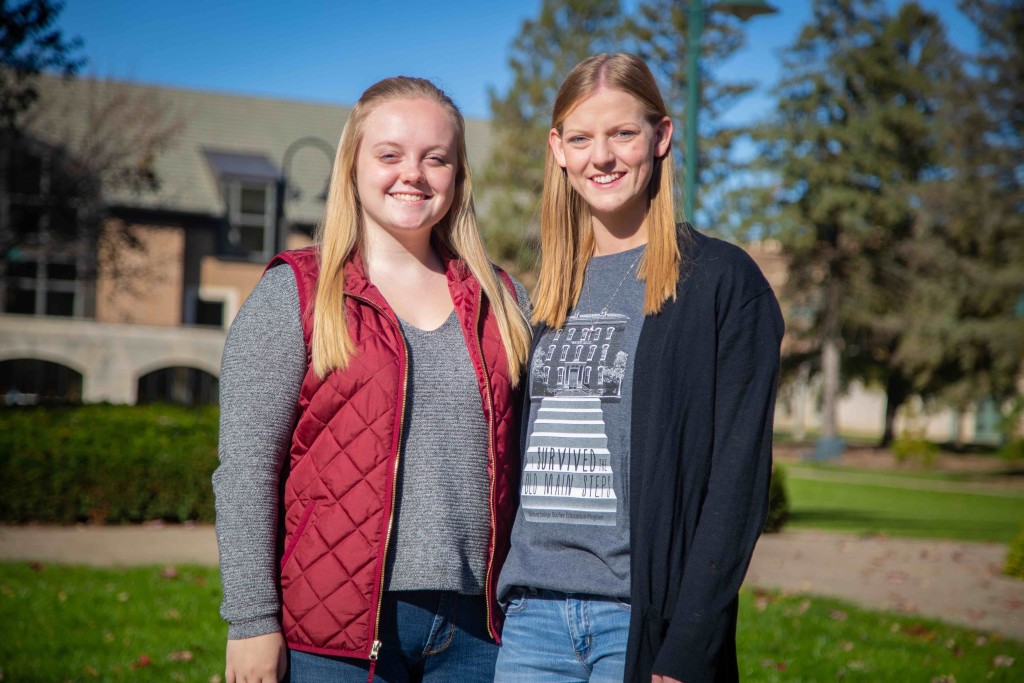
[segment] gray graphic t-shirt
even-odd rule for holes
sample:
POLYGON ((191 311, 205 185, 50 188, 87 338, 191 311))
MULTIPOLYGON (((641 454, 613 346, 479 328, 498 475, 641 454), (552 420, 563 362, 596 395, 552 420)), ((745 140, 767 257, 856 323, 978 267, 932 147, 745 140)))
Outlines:
POLYGON ((616 597, 629 597, 629 554, 628 475, 633 358, 643 321, 644 282, 635 279, 644 246, 618 254, 591 258, 578 306, 572 310, 561 330, 547 330, 537 344, 529 369, 530 410, 521 481, 520 506, 513 530, 511 551, 499 579, 499 596, 516 586, 616 597))

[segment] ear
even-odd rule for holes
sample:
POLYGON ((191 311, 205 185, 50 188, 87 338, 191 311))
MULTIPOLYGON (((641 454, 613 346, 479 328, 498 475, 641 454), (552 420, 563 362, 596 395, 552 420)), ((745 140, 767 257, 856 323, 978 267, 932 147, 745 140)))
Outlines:
POLYGON ((671 120, 668 116, 664 116, 658 123, 655 129, 655 157, 660 158, 666 155, 670 147, 673 130, 673 125, 671 120))
POLYGON ((565 169, 566 165, 563 142, 561 137, 556 128, 552 128, 549 132, 548 142, 556 162, 561 168, 565 169))

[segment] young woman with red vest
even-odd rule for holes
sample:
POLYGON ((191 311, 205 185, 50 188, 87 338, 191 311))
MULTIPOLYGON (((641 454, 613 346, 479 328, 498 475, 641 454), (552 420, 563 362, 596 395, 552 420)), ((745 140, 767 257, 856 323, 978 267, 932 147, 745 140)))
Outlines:
POLYGON ((507 611, 495 679, 501 683, 632 682, 638 683, 736 681, 735 639, 738 591, 766 515, 771 459, 772 423, 783 323, 776 297, 754 262, 739 248, 675 223, 671 121, 652 74, 637 56, 621 54, 592 56, 573 68, 554 101, 541 210, 542 258, 534 311, 535 329, 523 415, 521 501, 498 591, 507 611))
POLYGON ((515 512, 518 471, 517 382, 529 348, 528 303, 521 287, 488 262, 475 221, 463 120, 453 101, 427 80, 397 76, 370 86, 353 109, 342 133, 317 246, 278 254, 231 326, 222 362, 220 464, 214 476, 223 589, 222 615, 229 623, 225 683, 336 681, 491 681, 502 617, 494 595, 515 512))

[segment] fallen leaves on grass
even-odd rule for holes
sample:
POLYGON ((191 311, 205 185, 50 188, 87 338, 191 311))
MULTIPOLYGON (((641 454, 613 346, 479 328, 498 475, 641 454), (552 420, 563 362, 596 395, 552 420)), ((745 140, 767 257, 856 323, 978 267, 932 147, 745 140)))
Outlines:
POLYGON ((189 662, 193 660, 193 653, 187 649, 182 651, 176 651, 172 652, 168 655, 168 659, 172 661, 179 662, 189 662))
POLYGON ((788 663, 781 661, 776 661, 768 659, 764 659, 761 663, 764 668, 773 668, 781 672, 785 672, 788 668, 788 663))
POLYGON ((1007 668, 1013 666, 1015 658, 1005 655, 997 655, 993 660, 992 665, 998 668, 1007 668))
POLYGON ((927 641, 931 641, 935 639, 937 634, 933 630, 922 624, 916 622, 908 626, 905 626, 901 629, 903 633, 909 636, 927 641))
POLYGON ((847 613, 843 611, 839 610, 832 610, 829 615, 831 619, 838 621, 846 621, 848 617, 847 613))
POLYGON ((177 579, 180 575, 177 569, 173 566, 166 566, 160 573, 160 577, 164 579, 171 580, 177 579))
POLYGON ((152 665, 152 661, 151 657, 147 654, 140 654, 137 660, 136 660, 129 666, 133 669, 138 669, 147 667, 152 665))

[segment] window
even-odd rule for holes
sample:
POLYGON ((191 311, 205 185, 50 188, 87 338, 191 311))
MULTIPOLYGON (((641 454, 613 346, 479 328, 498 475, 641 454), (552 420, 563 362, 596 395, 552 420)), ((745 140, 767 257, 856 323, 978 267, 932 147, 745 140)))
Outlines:
POLYGON ((224 301, 210 301, 198 299, 196 309, 196 320, 195 324, 203 326, 208 326, 220 328, 224 326, 224 301))
POLYGON ((562 350, 562 352, 560 358, 561 361, 565 361, 567 358, 570 346, 568 345, 563 345, 562 350))
POLYGON ((237 181, 227 184, 228 226, 228 242, 239 255, 255 259, 266 259, 273 255, 275 245, 274 234, 273 188, 271 184, 259 185, 237 181))
POLYGON ((223 194, 226 223, 226 231, 224 243, 226 254, 257 261, 267 260, 276 251, 277 239, 275 227, 277 211, 276 188, 280 172, 264 155, 204 150, 207 163, 218 180, 223 194))
POLYGON ((590 345, 587 358, 588 362, 593 360, 597 349, 597 345, 590 345))
POLYGON ((86 255, 92 247, 84 242, 85 233, 79 219, 80 208, 87 200, 83 198, 86 188, 83 181, 68 170, 66 161, 53 151, 31 147, 18 147, 12 156, 11 175, 7 180, 12 247, 7 252, 0 282, 0 298, 5 313, 70 317, 84 315, 85 276, 88 262, 86 255))
POLYGON ((0 404, 5 405, 68 404, 81 402, 82 394, 82 374, 70 368, 57 363, 36 359, 25 359, 0 361, 0 404))
POLYGON ((185 405, 213 404, 218 401, 219 382, 217 377, 197 368, 185 367, 168 367, 151 372, 139 378, 137 403, 142 404, 159 402, 185 405))
POLYGON ((552 344, 548 347, 548 351, 546 360, 549 361, 553 358, 555 352, 556 346, 557 345, 552 344))

